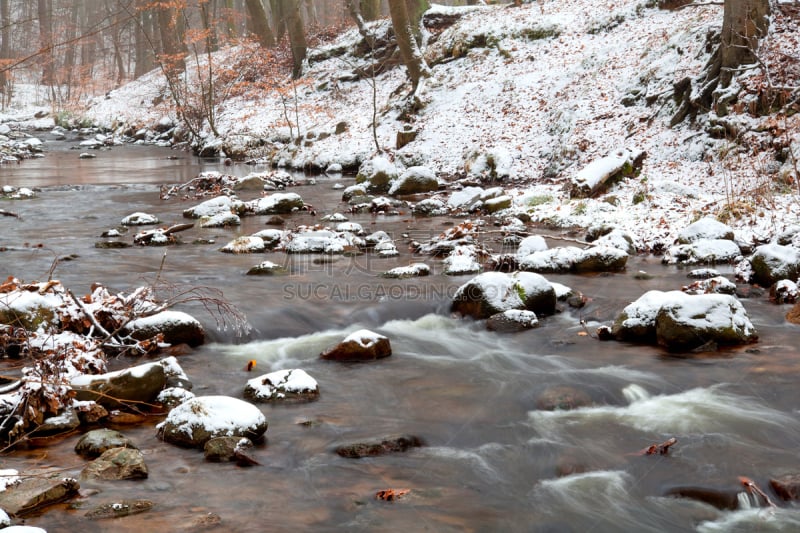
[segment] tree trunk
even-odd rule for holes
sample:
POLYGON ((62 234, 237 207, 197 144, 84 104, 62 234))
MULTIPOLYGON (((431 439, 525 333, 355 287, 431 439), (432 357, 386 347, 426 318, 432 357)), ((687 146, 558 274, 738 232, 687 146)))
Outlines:
POLYGON ((425 61, 415 36, 414 27, 419 27, 419 20, 412 20, 407 6, 407 1, 415 2, 418 0, 389 0, 390 15, 398 46, 412 84, 412 91, 416 92, 421 78, 430 76, 430 71, 425 61))
POLYGON ((409 18, 411 22, 411 26, 417 45, 421 47, 423 45, 422 34, 422 27, 421 23, 423 14, 430 8, 430 4, 428 0, 405 0, 406 7, 409 18))
POLYGON ((246 7, 248 16, 249 26, 252 32, 256 37, 261 46, 267 48, 274 47, 276 43, 275 37, 270 27, 266 12, 261 0, 246 0, 246 7))
POLYGON ((373 21, 378 19, 381 15, 381 0, 360 0, 360 12, 363 17, 365 21, 373 21))
POLYGON ((0 92, 2 95, 1 107, 5 108, 10 99, 11 94, 10 79, 9 73, 7 72, 5 62, 11 59, 11 21, 9 4, 9 0, 0 0, 0 24, 2 27, 0 34, 1 43, 0 44, 0 92))
POLYGON ((715 110, 720 117, 728 113, 727 105, 736 100, 737 94, 725 94, 723 99, 717 89, 729 87, 738 68, 756 61, 756 55, 759 39, 767 34, 770 9, 769 0, 724 0, 723 22, 719 45, 711 56, 699 78, 693 81, 686 77, 675 84, 675 99, 678 104, 677 110, 670 123, 673 127, 688 117, 693 117, 700 111, 715 110))
POLYGON ((276 41, 280 42, 283 38, 287 31, 286 14, 284 11, 284 7, 287 0, 270 0, 271 11, 273 24, 272 24, 274 31, 276 41))
POLYGON ((159 59, 165 69, 169 72, 175 71, 178 72, 185 70, 185 57, 183 43, 179 41, 180 30, 178 20, 178 12, 173 8, 162 8, 157 11, 159 29, 162 46, 162 53, 159 59))
POLYGON ((149 0, 138 0, 137 7, 139 10, 137 17, 137 22, 134 26, 135 54, 135 61, 134 76, 137 78, 147 73, 154 67, 153 60, 153 56, 156 51, 152 49, 154 45, 151 31, 152 25, 151 19, 152 15, 151 11, 144 9, 144 3, 149 0))
POLYGON ((282 7, 282 11, 286 16, 286 26, 290 41, 291 50, 293 59, 293 66, 292 77, 296 79, 300 77, 302 73, 303 63, 305 60, 307 52, 307 44, 304 31, 304 27, 300 11, 300 0, 281 0, 282 7))
POLYGON ((319 23, 316 5, 314 0, 303 0, 305 5, 306 11, 306 25, 310 26, 315 25, 319 23))
POLYGON ((765 35, 768 29, 770 9, 769 0, 725 0, 724 5, 722 30, 720 48, 720 84, 724 87, 728 86, 736 69, 742 65, 754 63, 759 39, 765 35))
POLYGON ((52 5, 51 0, 37 0, 39 27, 41 56, 42 70, 42 83, 46 85, 52 85, 55 81, 55 68, 52 47, 52 5))

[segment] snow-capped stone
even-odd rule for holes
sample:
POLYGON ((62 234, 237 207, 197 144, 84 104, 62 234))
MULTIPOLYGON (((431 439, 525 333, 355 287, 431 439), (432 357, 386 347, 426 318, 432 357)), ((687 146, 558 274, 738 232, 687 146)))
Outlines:
POLYGON ((519 265, 521 270, 544 273, 591 272, 597 272, 618 271, 624 269, 629 255, 620 249, 606 246, 594 246, 586 249, 570 246, 568 247, 558 247, 532 253, 521 260, 519 265))
POLYGON ((317 382, 302 369, 289 369, 274 372, 249 380, 244 390, 245 397, 257 402, 302 402, 316 400, 319 396, 319 387, 317 382))
POLYGON ((409 195, 435 191, 437 190, 439 185, 435 173, 429 168, 422 166, 413 166, 404 171, 391 185, 388 191, 389 195, 396 196, 409 195))
POLYGON ((548 315, 555 312, 556 296, 552 285, 541 275, 528 272, 517 272, 510 274, 495 272, 487 272, 477 276, 459 288, 453 297, 452 310, 466 316, 470 316, 476 319, 482 319, 511 309, 528 310, 541 315, 548 315))
POLYGON ((337 212, 330 215, 324 216, 321 220, 325 222, 346 222, 350 219, 344 215, 337 212))
POLYGON ((614 179, 620 176, 633 175, 636 165, 640 164, 644 154, 640 152, 635 152, 625 149, 621 149, 590 163, 571 178, 570 193, 572 197, 590 197, 607 188, 614 179))
POLYGON ((682 291, 688 294, 707 294, 711 293, 728 294, 733 295, 736 291, 736 284, 726 278, 721 276, 704 279, 701 279, 681 288, 682 291))
POLYGON ((187 344, 191 346, 197 346, 204 343, 205 337, 204 329, 198 320, 184 312, 171 310, 167 310, 145 317, 139 318, 128 323, 124 328, 134 339, 141 340, 151 339, 159 334, 163 335, 163 342, 170 344, 187 344))
POLYGON ((707 264, 726 263, 731 262, 741 255, 741 251, 739 247, 733 240, 721 239, 712 239, 700 238, 692 241, 686 244, 681 244, 669 247, 661 262, 668 264, 707 264))
POLYGON ((260 253, 266 251, 266 246, 262 238, 253 236, 240 236, 226 244, 221 248, 221 252, 238 254, 243 253, 260 253))
POLYGON ((688 244, 703 239, 711 239, 734 240, 734 232, 732 228, 711 217, 705 217, 691 224, 679 232, 677 238, 678 244, 688 244))
POLYGON ((289 235, 289 232, 273 228, 268 228, 255 233, 250 237, 260 238, 263 242, 266 250, 272 250, 282 243, 283 239, 289 235))
POLYGON ((160 363, 156 362, 136 366, 118 371, 95 375, 81 375, 73 378, 70 385, 75 392, 75 398, 79 401, 92 401, 109 408, 118 408, 128 402, 153 403, 167 382, 164 368, 160 363))
POLYGON ((461 245, 455 247, 443 261, 446 275, 453 275, 474 274, 482 271, 482 267, 479 261, 479 253, 474 245, 461 245))
POLYGON ((259 408, 245 401, 225 396, 200 396, 189 400, 173 409, 164 421, 157 426, 159 437, 166 441, 180 446, 200 448, 211 438, 223 436, 235 436, 246 437, 252 440, 257 440, 267 431, 268 423, 259 408))
POLYGON ((516 332, 534 328, 538 326, 539 322, 535 313, 531 311, 512 309, 490 316, 487 321, 487 329, 500 332, 516 332))
POLYGON ((347 232, 352 233, 356 235, 362 235, 365 233, 361 224, 353 222, 343 222, 338 224, 336 228, 336 232, 347 232))
POLYGON ((265 261, 247 270, 247 275, 274 276, 288 273, 288 271, 282 266, 270 261, 265 261))
POLYGON ((159 223, 159 219, 153 215, 141 212, 136 212, 127 216, 122 219, 121 224, 125 226, 150 225, 159 223))
POLYGON ((366 361, 373 360, 390 356, 392 352, 388 337, 363 329, 348 335, 345 339, 335 346, 321 353, 320 357, 327 360, 346 361, 366 361))
POLYGON ((241 220, 239 216, 230 212, 228 213, 219 213, 210 217, 203 217, 201 220, 201 228, 213 228, 235 226, 241 225, 241 220))
POLYGON ((272 195, 254 200, 246 204, 247 210, 257 215, 286 214, 303 207, 304 203, 301 197, 296 193, 274 193, 272 195))
POLYGON ((457 191, 453 192, 447 202, 447 206, 452 209, 461 209, 471 211, 474 205, 479 202, 484 191, 482 187, 469 186, 457 191))
POLYGON ((725 294, 711 294, 689 295, 679 291, 662 292, 658 291, 650 291, 625 308, 615 321, 612 331, 617 340, 657 343, 672 351, 681 351, 690 350, 710 343, 723 344, 742 344, 755 341, 757 337, 755 328, 750 321, 744 308, 735 297, 725 294))
POLYGON ((437 216, 446 215, 448 211, 443 202, 434 198, 427 198, 413 205, 412 211, 415 215, 422 216, 437 216))
POLYGON ((187 218, 191 218, 212 217, 216 215, 233 213, 240 214, 244 211, 244 202, 232 197, 223 195, 206 200, 196 206, 187 209, 183 211, 183 216, 187 218))
POLYGON ((792 246, 786 246, 773 243, 758 247, 749 259, 752 269, 752 277, 751 282, 757 283, 766 288, 781 279, 797 280, 800 270, 800 250, 792 246))
POLYGON ((524 258, 532 254, 532 253, 544 251, 548 249, 548 245, 543 237, 537 235, 533 235, 523 239, 518 246, 516 255, 520 258, 524 258))
POLYGON ((398 178, 398 171, 394 164, 384 157, 378 156, 364 162, 360 167, 357 174, 356 179, 357 184, 365 184, 367 192, 371 194, 388 192, 392 182, 398 178))
POLYGON ((346 247, 350 245, 350 241, 341 234, 327 230, 313 230, 292 234, 285 246, 286 253, 317 253, 336 254, 343 253, 346 247))
POLYGON ((382 276, 386 278, 401 279, 409 278, 413 277, 426 276, 430 274, 430 267, 424 263, 414 263, 403 267, 397 267, 382 274, 382 276))

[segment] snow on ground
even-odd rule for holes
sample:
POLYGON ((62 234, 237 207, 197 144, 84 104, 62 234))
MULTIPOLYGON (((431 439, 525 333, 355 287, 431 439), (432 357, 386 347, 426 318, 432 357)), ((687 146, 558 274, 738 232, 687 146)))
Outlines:
MULTIPOLYGON (((800 203, 793 185, 775 192, 779 163, 767 152, 755 155, 724 139, 714 139, 704 132, 705 117, 695 124, 668 125, 676 106, 669 97, 673 82, 698 75, 707 59, 706 34, 722 24, 722 6, 711 5, 673 11, 659 10, 649 0, 609 0, 600 5, 582 0, 544 0, 519 7, 487 6, 474 9, 428 44, 426 55, 433 64, 433 75, 420 95, 424 107, 409 125, 418 133, 415 141, 395 151, 395 136, 406 125, 397 120, 399 107, 395 90, 407 81, 401 67, 379 75, 374 92, 379 108, 377 136, 386 156, 401 168, 424 164, 442 178, 468 176, 465 160, 493 153, 507 178, 499 183, 514 200, 515 209, 527 211, 533 221, 558 226, 617 225, 631 234, 638 249, 664 248, 691 222, 704 216, 717 216, 752 239, 768 239, 799 220, 800 203), (638 177, 628 178, 597 199, 571 200, 564 186, 582 169, 616 150, 644 151, 647 156, 638 177)), ((238 147, 262 145, 279 150, 282 163, 297 168, 345 165, 366 160, 376 152, 371 131, 373 88, 370 80, 350 81, 354 66, 365 62, 346 55, 312 63, 298 87, 297 107, 274 92, 232 98, 217 109, 216 124, 221 140, 206 132, 205 145, 238 147), (288 142, 287 115, 298 122, 293 128, 308 140, 298 145, 288 142), (334 133, 342 120, 349 124, 345 132, 334 133)), ((85 114, 111 129, 122 124, 156 124, 172 114, 162 76, 157 71, 94 100, 85 114)), ((794 39, 798 29, 786 24, 780 32, 774 30, 764 46, 781 50, 781 39, 794 39)), ((800 116, 787 118, 781 125, 796 146, 800 140, 800 116)), ((759 119, 739 114, 734 119, 750 132, 758 126, 759 119)), ((351 29, 337 43, 355 43, 360 37, 351 29)), ((264 155, 264 148, 251 148, 251 156, 264 155)))

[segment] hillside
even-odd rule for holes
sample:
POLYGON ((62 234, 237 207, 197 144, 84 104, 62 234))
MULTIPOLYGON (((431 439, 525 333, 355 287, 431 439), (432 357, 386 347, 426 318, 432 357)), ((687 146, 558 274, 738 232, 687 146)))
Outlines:
MULTIPOLYGON (((373 95, 378 111, 376 134, 382 149, 401 166, 426 165, 452 185, 463 179, 474 182, 465 165, 471 154, 488 154, 500 165, 491 185, 499 185, 514 197, 516 211, 525 210, 534 221, 560 227, 617 224, 632 233, 639 250, 657 249, 672 242, 675 232, 702 215, 712 214, 738 229, 740 242, 765 241, 797 221, 800 208, 796 171, 789 149, 800 158, 799 116, 758 117, 747 114, 749 96, 723 120, 712 112, 672 128, 668 125, 676 109, 672 96, 674 82, 698 75, 709 56, 708 36, 722 24, 722 6, 691 7, 670 12, 644 0, 616 0, 598 6, 585 0, 548 0, 519 7, 488 6, 470 9, 450 27, 431 29, 426 55, 434 74, 420 94, 422 109, 405 121, 399 120, 409 88, 401 66, 377 75, 374 96, 372 80, 354 75, 359 67, 368 72, 369 54, 352 55, 362 39, 354 29, 312 52, 305 78, 295 86, 269 79, 269 87, 226 99, 215 108, 218 137, 206 131, 202 149, 299 169, 324 170, 334 164, 353 169, 376 152, 371 128, 373 95), (640 172, 595 199, 571 199, 564 185, 587 164, 622 148, 647 153, 640 172), (396 134, 405 128, 416 132, 416 140, 396 150, 396 134), (290 142, 287 118, 305 139, 298 145, 290 142)), ((175 118, 161 74, 155 72, 93 101, 86 114, 98 123, 119 131, 171 123, 163 117, 175 118)), ((798 14, 793 4, 783 4, 773 14, 770 34, 762 43, 761 57, 771 68, 773 84, 798 86, 797 70, 781 51, 797 50, 798 14)), ((751 69, 741 83, 753 96, 766 84, 763 70, 751 69)), ((241 48, 219 52, 214 61, 224 66, 253 51, 241 48)), ((433 7, 440 18, 460 14, 457 8, 433 7)), ((386 22, 370 27, 378 35, 385 31, 386 22)))

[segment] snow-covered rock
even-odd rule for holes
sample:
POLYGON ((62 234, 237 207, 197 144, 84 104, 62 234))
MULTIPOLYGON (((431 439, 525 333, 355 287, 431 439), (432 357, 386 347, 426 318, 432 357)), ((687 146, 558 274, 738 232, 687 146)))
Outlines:
POLYGON ((254 200, 246 203, 246 210, 256 215, 285 214, 290 213, 295 210, 301 209, 304 205, 302 198, 296 193, 274 193, 272 195, 254 200))
POLYGON ((512 309, 490 316, 487 321, 487 329, 500 332, 517 332, 538 327, 539 323, 537 316, 534 312, 526 310, 520 310, 512 309))
POLYGON ((323 359, 341 361, 366 361, 373 360, 390 356, 392 352, 388 337, 363 329, 348 335, 345 339, 335 346, 326 350, 319 355, 323 359))
POLYGON ((210 217, 202 217, 200 226, 203 228, 217 228, 222 227, 237 226, 241 225, 241 220, 239 216, 230 212, 228 213, 219 213, 210 217))
POLYGON ((473 150, 466 153, 464 166, 468 177, 485 181, 503 181, 512 177, 513 170, 512 169, 514 160, 513 156, 509 150, 500 146, 485 150, 473 150))
POLYGON ((356 179, 357 184, 365 184, 367 192, 371 194, 381 193, 386 193, 390 190, 392 182, 398 178, 399 174, 398 170, 394 164, 384 157, 378 156, 364 162, 360 167, 357 174, 356 179))
POLYGON ((404 171, 391 185, 388 191, 388 195, 397 196, 409 195, 435 191, 438 189, 439 184, 435 173, 429 168, 422 166, 413 166, 404 171))
POLYGON ((567 247, 558 247, 532 253, 521 260, 519 265, 521 270, 543 273, 592 272, 611 272, 624 270, 629 255, 621 249, 605 246, 594 246, 587 249, 582 249, 577 247, 569 246, 567 247))
POLYGON ((699 294, 717 293, 734 295, 736 291, 736 284, 724 277, 721 276, 711 277, 712 278, 701 279, 681 288, 683 292, 694 295, 699 294))
POLYGON ((289 369, 274 372, 248 380, 244 390, 245 397, 257 402, 302 402, 316 400, 319 396, 319 387, 317 382, 302 369, 289 369))
POLYGON ((669 247, 661 262, 668 264, 709 264, 728 263, 732 262, 741 255, 741 251, 739 247, 733 240, 721 239, 712 239, 700 238, 692 241, 686 244, 681 244, 669 247))
POLYGON ((678 244, 688 244, 703 239, 715 239, 734 240, 734 232, 732 228, 711 217, 705 217, 691 224, 679 232, 677 238, 678 244))
POLYGON ((95 375, 82 375, 74 377, 71 381, 70 385, 75 392, 75 398, 79 401, 94 401, 101 405, 111 408, 118 408, 128 402, 134 402, 153 403, 166 384, 166 377, 165 368, 159 362, 154 362, 136 366, 118 371, 95 375))
POLYGON ((518 246, 516 254, 518 258, 524 258, 536 252, 544 251, 548 249, 548 245, 543 237, 537 235, 533 235, 523 239, 518 246))
POLYGON ((216 215, 234 213, 241 215, 244 211, 245 203, 233 197, 223 195, 206 200, 196 206, 187 209, 183 211, 183 216, 187 218, 191 218, 212 217, 216 215))
POLYGON ((625 149, 620 149, 604 157, 591 162, 571 178, 570 189, 571 196, 580 198, 592 196, 605 189, 618 177, 633 175, 636 166, 640 165, 645 153, 639 151, 635 152, 625 149))
POLYGON ((167 310, 146 317, 138 318, 126 324, 125 331, 137 340, 148 340, 159 334, 163 335, 163 342, 170 344, 187 344, 191 346, 197 346, 205 342, 205 332, 199 321, 185 312, 171 310, 167 310))
POLYGON ((382 276, 386 278, 399 279, 411 278, 412 277, 426 276, 430 274, 430 267, 424 263, 414 263, 403 267, 397 267, 388 271, 383 273, 382 276))
POLYGON ((472 211, 474 206, 480 202, 484 189, 481 187, 469 186, 453 192, 447 202, 447 206, 452 209, 461 209, 467 211, 472 211))
POLYGON ((479 261, 480 255, 475 245, 460 245, 455 247, 443 261, 446 275, 455 275, 474 274, 482 271, 482 267, 479 261))
POLYGON ((495 314, 514 309, 521 310, 528 310, 541 315, 548 315, 555 312, 556 296, 552 285, 541 275, 529 272, 518 272, 511 274, 496 272, 486 272, 477 276, 459 288, 453 297, 452 310, 466 316, 470 316, 476 319, 483 319, 495 314))
POLYGON ((288 241, 285 245, 285 251, 288 253, 315 253, 338 254, 343 253, 346 247, 351 246, 351 241, 343 234, 327 230, 311 230, 293 234, 287 237, 288 241))
POLYGON ((159 224, 159 219, 155 216, 147 213, 139 212, 135 212, 125 217, 121 220, 121 224, 125 226, 131 226, 146 225, 159 224))
POLYGON ((268 423, 259 408, 245 401, 225 396, 200 396, 187 401, 172 410, 164 421, 157 426, 159 437, 166 441, 180 446, 202 448, 207 441, 214 437, 227 436, 246 437, 254 441, 258 439, 267 431, 268 423))
POLYGON ((237 254, 246 253, 262 253, 267 249, 264 241, 261 237, 251 236, 239 236, 222 247, 220 251, 227 253, 233 253, 237 254))
POLYGON ((786 246, 773 243, 757 247, 754 253, 749 259, 752 269, 752 277, 750 281, 757 283, 764 287, 768 287, 779 280, 784 279, 797 280, 800 272, 800 250, 792 246, 786 246))
POLYGON ((247 275, 268 276, 282 275, 288 273, 287 269, 280 265, 269 261, 264 261, 252 267, 248 270, 247 275))
POLYGON ((615 321, 612 332, 618 340, 657 343, 672 351, 685 351, 711 344, 727 345, 748 343, 757 340, 757 333, 741 303, 733 296, 722 294, 689 295, 679 291, 662 292, 658 291, 649 291, 624 309, 615 321))

